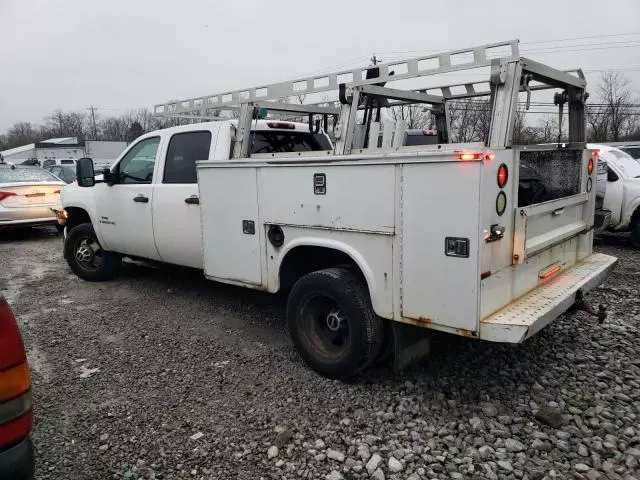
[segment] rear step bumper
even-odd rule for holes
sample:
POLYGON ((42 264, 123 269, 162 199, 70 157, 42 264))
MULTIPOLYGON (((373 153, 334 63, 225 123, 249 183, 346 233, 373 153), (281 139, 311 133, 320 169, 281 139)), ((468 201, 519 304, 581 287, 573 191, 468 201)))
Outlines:
POLYGON ((574 303, 579 290, 585 293, 592 289, 602 282, 615 266, 618 258, 602 254, 593 254, 574 266, 513 302, 480 322, 480 338, 489 341, 512 343, 519 343, 525 340, 546 326, 571 307, 574 303))

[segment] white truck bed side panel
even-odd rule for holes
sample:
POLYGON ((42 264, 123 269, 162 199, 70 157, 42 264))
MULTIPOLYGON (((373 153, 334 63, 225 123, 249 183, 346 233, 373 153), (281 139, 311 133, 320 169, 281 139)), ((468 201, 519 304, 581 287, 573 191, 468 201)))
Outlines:
POLYGON ((477 332, 479 317, 479 284, 480 280, 479 263, 479 202, 482 164, 478 162, 448 162, 428 165, 412 164, 403 166, 402 217, 402 264, 401 268, 402 296, 402 315, 425 325, 432 323, 473 332, 477 332), (469 258, 464 258, 445 256, 445 237, 459 237, 469 239, 469 258))
POLYGON ((208 168, 198 170, 198 184, 206 188, 200 188, 200 203, 203 231, 204 257, 204 272, 207 277, 235 282, 246 282, 257 286, 262 284, 261 263, 261 231, 258 215, 256 168, 228 168, 222 169, 208 168), (254 221, 255 234, 244 234, 242 220, 254 221))
POLYGON ((390 234, 394 232, 394 206, 395 184, 394 165, 347 166, 333 165, 307 165, 303 166, 268 167, 260 170, 261 216, 264 223, 279 224, 385 233, 390 234), (326 178, 326 194, 314 194, 314 174, 324 174, 326 178))

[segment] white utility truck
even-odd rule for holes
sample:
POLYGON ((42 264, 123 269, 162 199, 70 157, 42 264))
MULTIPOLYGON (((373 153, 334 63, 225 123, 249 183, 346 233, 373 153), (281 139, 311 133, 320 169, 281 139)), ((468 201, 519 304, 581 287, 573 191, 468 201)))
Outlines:
POLYGON ((77 162, 78 186, 64 187, 62 197, 66 218, 65 257, 74 272, 89 281, 113 277, 124 255, 200 268, 208 279, 270 292, 288 291, 287 319, 293 342, 306 363, 326 377, 351 378, 393 347, 397 367, 401 368, 429 352, 429 329, 496 342, 522 343, 575 304, 595 314, 582 295, 603 281, 616 263, 615 257, 592 253, 597 158, 585 147, 585 81, 580 71, 562 72, 520 56, 516 40, 378 65, 158 105, 155 114, 213 121, 176 127, 145 134, 132 143, 114 165, 97 181, 90 158, 77 162), (518 96, 547 89, 554 91, 557 104, 568 106, 569 144, 517 147, 511 141, 518 96), (489 126, 484 142, 453 144, 448 104, 484 96, 490 99, 489 126), (407 146, 406 124, 401 120, 394 122, 383 112, 404 105, 419 105, 434 116, 438 142, 407 146), (340 103, 289 104, 276 99, 336 92, 340 103), (482 80, 451 84, 463 71, 484 71, 482 80), (415 82, 436 78, 449 82, 418 87, 415 82), (295 117, 309 118, 306 124, 288 122, 295 117), (221 117, 226 111, 236 112, 237 120, 221 117), (332 132, 335 143, 330 143, 324 132, 332 132))

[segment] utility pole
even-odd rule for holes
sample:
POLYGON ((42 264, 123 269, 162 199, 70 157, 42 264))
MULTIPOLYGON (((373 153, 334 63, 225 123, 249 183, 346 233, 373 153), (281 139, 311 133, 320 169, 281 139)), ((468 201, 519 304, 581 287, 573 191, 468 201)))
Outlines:
POLYGON ((92 122, 92 126, 93 140, 97 140, 97 132, 95 116, 95 110, 97 110, 98 109, 93 106, 87 108, 91 113, 92 122))

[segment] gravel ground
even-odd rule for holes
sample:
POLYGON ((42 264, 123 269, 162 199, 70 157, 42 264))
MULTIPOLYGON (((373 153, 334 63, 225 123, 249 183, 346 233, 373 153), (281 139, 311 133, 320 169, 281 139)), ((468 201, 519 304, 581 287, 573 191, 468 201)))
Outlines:
POLYGON ((610 316, 603 326, 582 313, 561 318, 521 346, 496 345, 443 335, 435 337, 432 356, 425 364, 400 376, 383 367, 350 384, 329 381, 310 371, 293 351, 285 330, 284 298, 208 282, 192 271, 129 266, 118 281, 98 284, 77 280, 61 258, 61 239, 45 229, 12 234, 0 241, 0 287, 13 305, 21 325, 33 372, 38 478, 288 479, 301 478, 339 479, 524 478, 640 479, 640 404, 639 301, 640 255, 621 237, 609 236, 596 249, 620 257, 620 264, 608 281, 589 296, 589 300, 610 305, 610 316))

